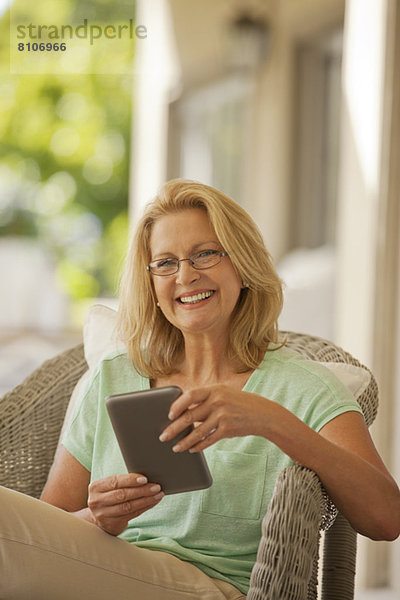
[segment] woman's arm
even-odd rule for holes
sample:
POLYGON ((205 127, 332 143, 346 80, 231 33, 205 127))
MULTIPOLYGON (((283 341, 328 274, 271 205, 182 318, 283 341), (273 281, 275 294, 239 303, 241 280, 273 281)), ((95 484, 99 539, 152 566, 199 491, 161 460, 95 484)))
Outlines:
POLYGON ((81 518, 93 522, 87 509, 88 493, 88 488, 90 481, 90 472, 71 454, 62 446, 60 446, 49 474, 49 477, 41 495, 41 500, 60 508, 68 512, 76 513, 82 510, 81 518))
POLYGON ((288 418, 287 427, 276 428, 273 441, 298 463, 311 469, 317 473, 334 503, 358 532, 375 540, 395 540, 400 533, 400 494, 397 486, 384 465, 377 452, 361 415, 355 412, 349 412, 336 417, 325 425, 318 434, 296 418, 288 418))
POLYGON ((124 474, 107 477, 90 483, 90 472, 61 445, 57 454, 48 479, 42 494, 41 500, 71 513, 80 518, 98 526, 105 531, 113 535, 119 535, 127 526, 129 521, 157 504, 162 499, 163 494, 159 485, 148 483, 146 478, 139 474, 124 474))
POLYGON ((185 392, 171 406, 170 418, 176 419, 166 429, 163 441, 174 437, 191 422, 201 423, 175 447, 175 451, 200 451, 223 438, 248 435, 260 435, 274 443, 297 463, 311 469, 317 473, 332 499, 357 531, 373 539, 386 540, 396 539, 400 533, 400 494, 397 485, 385 467, 377 452, 361 415, 355 412, 345 413, 335 418, 323 427, 318 434, 284 407, 259 395, 236 390, 224 385, 216 385, 185 392))

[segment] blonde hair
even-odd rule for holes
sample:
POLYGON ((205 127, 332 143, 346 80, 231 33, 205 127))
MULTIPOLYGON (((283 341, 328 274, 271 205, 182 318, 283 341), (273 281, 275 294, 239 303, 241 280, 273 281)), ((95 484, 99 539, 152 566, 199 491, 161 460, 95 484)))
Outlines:
POLYGON ((167 375, 177 371, 177 367, 184 354, 184 340, 181 331, 171 324, 158 308, 151 275, 146 269, 151 259, 150 238, 154 223, 164 216, 194 208, 205 210, 219 242, 227 253, 239 277, 248 287, 242 289, 231 319, 228 344, 228 357, 243 364, 242 372, 256 368, 260 363, 271 342, 278 342, 278 330, 277 321, 283 304, 282 283, 274 268, 260 232, 254 222, 244 209, 223 193, 211 187, 191 180, 175 179, 164 184, 154 200, 146 206, 144 213, 138 224, 128 252, 120 289, 120 301, 117 326, 120 336, 126 344, 128 355, 139 372, 150 378, 167 375))

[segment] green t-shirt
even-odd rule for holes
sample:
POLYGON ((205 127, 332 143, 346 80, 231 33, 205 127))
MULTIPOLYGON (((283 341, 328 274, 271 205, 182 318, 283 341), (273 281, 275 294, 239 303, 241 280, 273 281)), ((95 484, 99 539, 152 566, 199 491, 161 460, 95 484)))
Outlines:
MULTIPOLYGON (((209 575, 230 582, 245 594, 248 590, 251 571, 254 564, 261 533, 261 522, 270 501, 277 476, 286 467, 294 462, 276 446, 263 437, 248 436, 220 440, 204 452, 213 478, 213 484, 209 489, 165 496, 158 505, 131 521, 120 537, 138 546, 168 552, 184 560, 189 561, 209 575)), ((349 391, 329 370, 291 350, 284 347, 266 353, 263 361, 250 377, 243 389, 277 402, 291 411, 314 430, 318 431, 333 418, 347 411, 362 411, 349 391)), ((149 389, 149 380, 137 374, 125 353, 114 353, 100 363, 84 393, 77 404, 62 441, 63 445, 90 472, 92 480, 127 472, 105 406, 104 399, 110 394, 149 389)))

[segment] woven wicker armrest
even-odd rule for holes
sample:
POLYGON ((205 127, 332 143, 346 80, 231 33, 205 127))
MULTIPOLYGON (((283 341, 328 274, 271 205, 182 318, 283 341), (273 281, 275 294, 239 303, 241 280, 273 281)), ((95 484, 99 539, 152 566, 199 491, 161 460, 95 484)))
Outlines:
POLYGON ((262 525, 262 538, 258 550, 257 559, 252 572, 248 600, 303 600, 317 597, 316 587, 317 583, 315 576, 320 534, 321 529, 328 527, 334 518, 335 510, 328 498, 317 475, 312 471, 298 465, 284 469, 277 479, 272 499, 262 525))
MULTIPOLYGON (((297 465, 284 470, 277 479, 272 499, 262 525, 262 536, 251 578, 248 600, 313 600, 317 598, 318 554, 321 530, 329 529, 325 538, 322 577, 322 599, 347 600, 353 598, 355 565, 356 534, 347 521, 336 509, 328 497, 318 476, 311 470, 297 465)), ((372 373, 356 359, 341 348, 322 338, 289 332, 281 332, 288 346, 313 360, 344 363, 364 368, 371 373, 370 384, 358 399, 368 426, 372 423, 376 415, 378 403, 378 391, 376 381, 372 373)))
POLYGON ((47 361, 20 384, 0 399, 0 484, 35 497, 39 497, 46 481, 53 459, 66 409, 73 389, 78 380, 88 367, 83 355, 83 345, 79 345, 47 361))

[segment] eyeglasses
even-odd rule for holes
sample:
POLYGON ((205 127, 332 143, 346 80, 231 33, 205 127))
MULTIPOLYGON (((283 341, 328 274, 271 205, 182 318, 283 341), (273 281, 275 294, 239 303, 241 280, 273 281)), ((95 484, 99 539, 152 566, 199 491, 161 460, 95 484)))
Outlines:
POLYGON ((181 262, 185 261, 189 261, 192 267, 197 270, 207 269, 215 266, 220 263, 223 257, 228 255, 228 253, 209 249, 211 250, 204 250, 193 254, 188 258, 183 259, 171 258, 165 258, 153 261, 147 266, 147 270, 151 272, 153 275, 164 276, 172 275, 178 272, 181 262))

